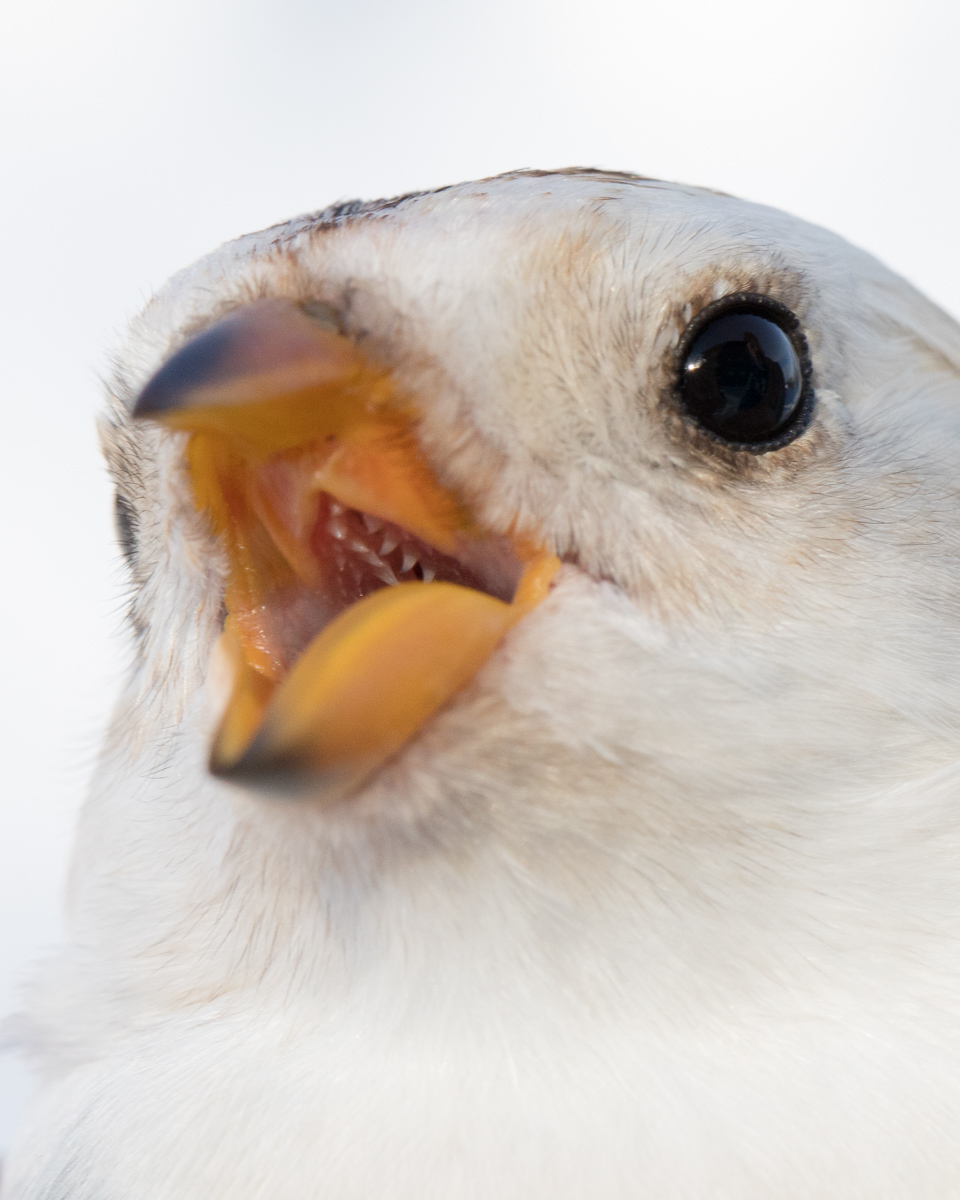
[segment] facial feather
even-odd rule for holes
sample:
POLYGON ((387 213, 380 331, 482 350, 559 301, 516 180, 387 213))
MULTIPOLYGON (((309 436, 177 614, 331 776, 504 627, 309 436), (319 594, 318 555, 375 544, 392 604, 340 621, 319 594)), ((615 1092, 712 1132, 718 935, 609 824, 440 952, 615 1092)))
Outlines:
POLYGON ((118 360, 103 440, 130 531, 136 659, 80 826, 68 944, 35 985, 31 1017, 46 1084, 4 1187, 11 1200, 114 1197, 569 1197, 944 1197, 960 1187, 955 1141, 960 985, 957 796, 960 723, 956 448, 960 442, 960 330, 905 283, 836 237, 779 213, 710 192, 626 176, 522 173, 365 207, 342 206, 239 240, 176 277, 139 317, 118 360), (131 421, 130 408, 152 373, 204 328, 266 296, 334 312, 339 330, 417 400, 419 444, 436 475, 494 534, 534 537, 565 561, 548 598, 517 625, 467 688, 357 793, 335 806, 285 799, 210 776, 207 751, 223 701, 208 674, 231 566, 192 494, 182 435, 131 421), (810 349, 817 403, 809 429, 765 455, 729 449, 691 422, 676 398, 676 351, 686 326, 709 303, 740 292, 768 296, 797 314, 810 349))

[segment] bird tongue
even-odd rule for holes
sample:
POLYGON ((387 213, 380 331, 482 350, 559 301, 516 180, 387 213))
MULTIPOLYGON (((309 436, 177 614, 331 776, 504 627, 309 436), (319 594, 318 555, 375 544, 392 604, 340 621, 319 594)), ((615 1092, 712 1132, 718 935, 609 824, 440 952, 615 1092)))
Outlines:
POLYGON ((227 619, 215 656, 230 693, 210 757, 215 773, 240 778, 307 775, 313 793, 333 800, 356 788, 470 680, 508 630, 544 598, 560 562, 522 539, 485 536, 456 497, 440 486, 420 453, 414 433, 415 413, 398 403, 390 379, 365 361, 350 341, 312 321, 301 309, 282 301, 257 301, 179 350, 146 386, 134 414, 191 433, 187 458, 196 505, 207 512, 228 556, 227 619))

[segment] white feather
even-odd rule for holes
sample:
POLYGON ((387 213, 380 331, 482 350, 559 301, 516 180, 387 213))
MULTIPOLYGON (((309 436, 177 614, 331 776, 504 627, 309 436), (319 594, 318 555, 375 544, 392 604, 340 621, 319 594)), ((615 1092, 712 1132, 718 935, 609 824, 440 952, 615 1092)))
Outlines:
POLYGON ((3 1200, 356 1200, 633 1198, 735 1200, 938 1197, 960 1194, 960 408, 960 329, 901 280, 839 239, 777 212, 697 189, 604 175, 503 176, 344 218, 327 212, 239 240, 174 279, 136 323, 118 370, 108 442, 114 468, 134 493, 140 530, 134 610, 142 647, 84 814, 71 888, 69 942, 34 988, 31 1018, 44 1087, 5 1176, 3 1200), (333 810, 271 801, 209 778, 204 763, 217 705, 204 678, 222 603, 223 567, 187 497, 179 438, 129 426, 128 401, 173 347, 232 307, 264 293, 326 303, 416 393, 425 412, 423 444, 444 481, 464 491, 494 529, 518 522, 568 559, 552 596, 517 628, 475 681, 361 796, 333 810), (662 402, 668 360, 693 306, 740 289, 773 294, 799 314, 811 343, 819 405, 811 429, 791 445, 733 468, 687 435, 662 402))

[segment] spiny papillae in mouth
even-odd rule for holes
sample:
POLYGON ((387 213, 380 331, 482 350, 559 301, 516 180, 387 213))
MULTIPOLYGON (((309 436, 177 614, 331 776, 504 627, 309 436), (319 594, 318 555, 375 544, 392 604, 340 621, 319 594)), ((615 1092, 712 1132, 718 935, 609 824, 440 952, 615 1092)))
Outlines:
POLYGON ((402 582, 440 580, 484 592, 509 603, 516 589, 522 569, 507 539, 489 539, 475 543, 464 542, 460 558, 443 553, 400 526, 372 515, 347 508, 329 496, 322 495, 312 541, 314 551, 320 561, 331 560, 336 568, 332 575, 342 608, 346 607, 380 586, 395 586, 402 582))
POLYGON ((287 301, 264 299, 239 310, 183 347, 156 374, 141 394, 135 414, 189 434, 185 455, 195 503, 207 515, 228 559, 224 630, 216 654, 229 676, 229 698, 211 752, 211 768, 220 775, 307 779, 309 794, 330 800, 351 794, 469 681, 509 629, 545 596, 560 562, 520 534, 495 535, 479 526, 456 495, 440 485, 418 447, 416 406, 398 395, 389 373, 367 360, 349 340, 287 301))
MULTIPOLYGON (((491 596, 509 605, 514 597, 524 568, 507 538, 459 539, 456 554, 445 553, 397 523, 344 505, 326 492, 316 495, 316 521, 296 554, 289 554, 298 576, 275 589, 270 602, 259 613, 261 645, 268 661, 261 666, 262 673, 279 681, 297 661, 315 635, 346 610, 377 590, 402 584, 443 582, 491 596), (316 568, 303 568, 305 553, 316 568)), ((283 542, 289 551, 291 529, 287 525, 283 542)), ((275 529, 277 518, 273 513, 268 524, 275 529)))

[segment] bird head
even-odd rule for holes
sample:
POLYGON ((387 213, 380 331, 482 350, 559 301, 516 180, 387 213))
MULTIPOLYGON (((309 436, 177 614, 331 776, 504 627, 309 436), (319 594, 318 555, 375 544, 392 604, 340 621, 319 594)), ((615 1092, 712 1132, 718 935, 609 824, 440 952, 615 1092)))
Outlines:
MULTIPOLYGON (((940 970, 960 896, 948 867, 956 832, 945 788, 960 744, 960 530, 956 464, 960 433, 960 333, 948 317, 867 255, 798 219, 717 193, 611 173, 524 172, 381 203, 340 205, 232 243, 174 278, 137 320, 118 361, 104 433, 130 572, 136 656, 83 825, 74 904, 87 946, 98 946, 98 1007, 117 1027, 211 1003, 296 1014, 301 1029, 330 1029, 323 1078, 337 1080, 341 1049, 376 1044, 381 1066, 413 1043, 439 1079, 459 1061, 450 1104, 492 1131, 503 1114, 482 1110, 491 1071, 516 1071, 514 1098, 561 1043, 571 1077, 584 1050, 609 1066, 577 1075, 596 1112, 678 1103, 705 1029, 725 1037, 752 1012, 754 1046, 787 1044, 770 1024, 821 1004, 837 1017, 828 1037, 854 1038, 842 1014, 866 1008, 940 970), (911 943, 911 971, 890 970, 906 928, 925 932, 911 943), (650 1069, 653 1041, 669 1067, 650 1069)), ((404 1071, 364 1075, 362 1048, 342 1071, 395 1122, 405 1110, 404 1071)), ((742 1046, 737 1069, 775 1111, 783 1098, 742 1046)), ((782 1120, 824 1123, 807 1144, 832 1140, 828 1103, 782 1120)), ((69 1002, 95 985, 77 973, 69 1002)), ((564 1104, 560 1081, 543 1104, 564 1104)))
POLYGON ((930 685, 928 666, 955 653, 942 629, 908 619, 915 602, 952 604, 954 586, 934 584, 952 525, 937 526, 936 486, 947 487, 957 345, 953 323, 866 256, 802 222, 722 196, 627 176, 523 173, 383 204, 345 205, 239 241, 177 277, 140 319, 119 371, 105 437, 132 575, 141 682, 148 683, 138 744, 150 741, 149 707, 166 739, 170 717, 203 690, 216 713, 205 771, 247 790, 285 790, 326 806, 389 787, 416 793, 409 771, 441 729, 478 702, 501 702, 541 730, 525 747, 613 760, 650 759, 682 775, 697 763, 736 792, 751 764, 780 788, 862 754, 851 725, 867 698, 943 734, 957 713, 930 685), (743 324, 780 339, 765 350, 743 324), (828 746, 841 717, 843 751, 828 746), (741 346, 743 364, 722 359, 741 346), (801 699, 817 712, 789 712, 801 699))

